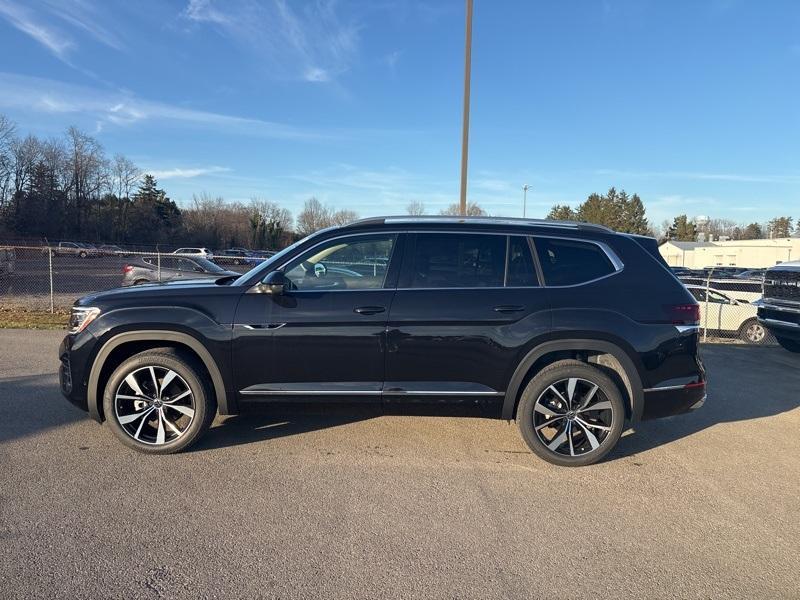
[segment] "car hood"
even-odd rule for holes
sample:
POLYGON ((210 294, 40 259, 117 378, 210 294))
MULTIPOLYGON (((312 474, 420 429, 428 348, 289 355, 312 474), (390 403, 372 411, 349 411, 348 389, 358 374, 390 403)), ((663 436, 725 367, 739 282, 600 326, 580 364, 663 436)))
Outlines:
POLYGON ((160 298, 196 295, 216 292, 230 287, 225 280, 231 276, 239 276, 240 274, 233 272, 227 272, 219 277, 209 278, 185 279, 142 284, 135 286, 116 288, 87 295, 76 301, 75 305, 84 306, 131 301, 148 298, 160 298))

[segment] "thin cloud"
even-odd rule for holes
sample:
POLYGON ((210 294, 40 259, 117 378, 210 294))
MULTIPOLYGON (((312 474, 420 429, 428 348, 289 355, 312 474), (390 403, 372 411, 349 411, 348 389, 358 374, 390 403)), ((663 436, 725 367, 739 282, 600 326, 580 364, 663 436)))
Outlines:
POLYGON ((359 28, 355 23, 343 21, 337 12, 335 1, 323 0, 306 6, 301 12, 284 0, 272 0, 268 2, 257 2, 253 0, 233 0, 223 3, 210 0, 190 0, 182 14, 184 18, 200 25, 210 25, 232 41, 255 55, 259 61, 268 65, 271 72, 283 77, 311 82, 331 82, 349 69, 357 57, 359 38, 359 28))
POLYGON ((0 17, 4 18, 9 24, 30 37, 43 46, 59 59, 65 60, 67 53, 76 46, 74 41, 67 35, 50 25, 44 23, 39 19, 33 16, 27 8, 10 0, 0 0, 0 17))
POLYGON ((139 98, 135 95, 68 84, 52 80, 21 76, 0 72, 0 107, 42 113, 85 116, 96 123, 96 128, 101 130, 107 125, 123 127, 142 122, 158 121, 217 130, 221 132, 270 138, 296 140, 317 140, 332 139, 339 136, 299 128, 275 122, 192 109, 139 98))
POLYGON ((157 179, 161 180, 194 178, 207 175, 230 172, 231 168, 216 166, 209 167, 187 168, 176 168, 165 170, 146 170, 146 172, 152 175, 157 179))

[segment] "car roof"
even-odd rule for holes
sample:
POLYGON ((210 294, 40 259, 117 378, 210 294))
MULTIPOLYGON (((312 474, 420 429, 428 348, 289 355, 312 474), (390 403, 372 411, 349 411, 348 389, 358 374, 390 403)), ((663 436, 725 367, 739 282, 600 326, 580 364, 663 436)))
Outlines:
POLYGON ((507 217, 470 216, 387 216, 361 219, 341 227, 345 229, 360 228, 383 225, 387 226, 398 225, 406 226, 423 225, 432 225, 465 226, 477 228, 483 226, 528 228, 533 227, 558 230, 589 231, 608 233, 615 233, 611 229, 601 225, 580 222, 543 219, 534 219, 507 217))

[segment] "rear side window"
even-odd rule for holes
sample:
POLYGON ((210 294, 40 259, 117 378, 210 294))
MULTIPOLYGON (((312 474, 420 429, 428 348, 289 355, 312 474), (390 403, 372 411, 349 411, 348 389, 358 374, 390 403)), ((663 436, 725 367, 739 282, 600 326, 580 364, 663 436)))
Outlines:
POLYGON ((516 236, 511 236, 509 242, 508 266, 506 280, 506 285, 510 287, 523 287, 538 286, 538 281, 529 244, 527 238, 516 236))
POLYGON ((546 285, 552 286, 581 284, 615 272, 615 268, 603 250, 595 244, 574 240, 543 238, 536 238, 535 243, 546 285))
POLYGON ((502 287, 504 283, 506 251, 506 236, 500 235, 430 233, 421 233, 417 235, 413 259, 410 288, 453 288, 502 287))

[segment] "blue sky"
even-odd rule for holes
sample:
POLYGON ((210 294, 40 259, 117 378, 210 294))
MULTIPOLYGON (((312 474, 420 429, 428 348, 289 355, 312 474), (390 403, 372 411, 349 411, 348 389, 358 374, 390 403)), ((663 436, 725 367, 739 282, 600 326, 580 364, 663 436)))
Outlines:
MULTIPOLYGON (((156 176, 172 198, 183 203, 200 191, 243 202, 254 196, 274 200, 297 212, 305 199, 313 195, 338 208, 352 208, 363 216, 401 212, 414 199, 435 213, 458 198, 464 21, 462 0, 379 0, 303 2, 299 0, 202 0, 117 2, 98 0, 0 0, 0 111, 17 122, 21 131, 50 136, 73 124, 97 136, 110 155, 119 151, 156 176)), ((800 3, 794 1, 678 0, 475 1, 469 196, 495 215, 522 216, 522 184, 530 184, 527 216, 543 216, 553 203, 576 203, 613 185, 640 194, 655 225, 681 212, 751 222, 786 213, 800 219, 800 3)))

